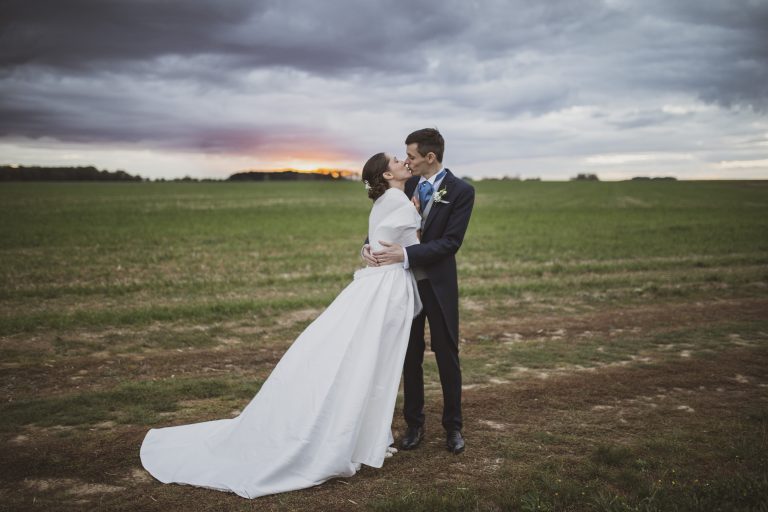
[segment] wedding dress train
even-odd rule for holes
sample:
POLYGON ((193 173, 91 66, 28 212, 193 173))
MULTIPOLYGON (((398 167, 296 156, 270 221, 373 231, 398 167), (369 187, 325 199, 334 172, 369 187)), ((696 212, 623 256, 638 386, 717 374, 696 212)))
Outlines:
MULTIPOLYGON (((412 320, 421 308, 415 281, 410 270, 404 270, 402 264, 358 269, 353 280, 318 317, 295 340, 252 400, 236 418, 149 430, 140 449, 141 464, 162 483, 180 483, 228 491, 250 498, 313 486, 335 477, 350 477, 363 465, 380 468, 392 441, 391 423, 412 320)), ((374 202, 369 219, 369 239, 375 250, 378 240, 390 240, 404 246, 418 243, 416 232, 422 219, 401 190, 389 189, 374 202)))

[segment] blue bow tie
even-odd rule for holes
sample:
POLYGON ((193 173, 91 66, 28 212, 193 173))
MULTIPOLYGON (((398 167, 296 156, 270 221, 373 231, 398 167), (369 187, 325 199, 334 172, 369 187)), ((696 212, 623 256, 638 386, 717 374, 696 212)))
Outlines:
MULTIPOLYGON (((418 188, 420 204, 420 208, 422 212, 423 212, 427 204, 430 200, 434 192, 434 187, 430 182, 426 180, 419 184, 418 188)), ((435 183, 439 181, 445 174, 445 170, 442 170, 436 177, 434 181, 435 183)))

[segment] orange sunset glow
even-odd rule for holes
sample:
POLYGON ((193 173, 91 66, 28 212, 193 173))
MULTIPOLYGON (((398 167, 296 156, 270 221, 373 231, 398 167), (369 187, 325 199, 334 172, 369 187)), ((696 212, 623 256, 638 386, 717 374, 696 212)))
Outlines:
POLYGON ((339 179, 343 178, 350 179, 354 179, 359 177, 361 173, 345 169, 341 169, 320 167, 312 168, 308 166, 303 168, 299 167, 295 167, 274 169, 245 169, 238 172, 263 172, 267 173, 286 172, 293 172, 305 174, 316 174, 329 175, 335 179, 339 179))

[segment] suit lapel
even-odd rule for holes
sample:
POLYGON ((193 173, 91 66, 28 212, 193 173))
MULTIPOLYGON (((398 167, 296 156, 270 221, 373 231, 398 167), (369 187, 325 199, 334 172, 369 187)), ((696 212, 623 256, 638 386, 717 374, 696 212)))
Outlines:
POLYGON ((417 186, 419 182, 420 178, 417 176, 413 176, 410 180, 406 182, 405 191, 406 195, 407 195, 412 198, 417 190, 417 186), (410 193, 408 192, 409 188, 410 188, 410 193))
MULTIPOLYGON (((435 193, 432 197, 427 207, 424 212, 426 218, 422 223, 422 236, 436 215, 436 211, 441 209, 440 207, 435 205, 434 201, 435 193)), ((452 184, 455 178, 448 168, 446 170, 446 175, 443 179, 438 190, 446 190, 444 199, 446 200, 450 199, 450 193, 447 188, 452 184)))

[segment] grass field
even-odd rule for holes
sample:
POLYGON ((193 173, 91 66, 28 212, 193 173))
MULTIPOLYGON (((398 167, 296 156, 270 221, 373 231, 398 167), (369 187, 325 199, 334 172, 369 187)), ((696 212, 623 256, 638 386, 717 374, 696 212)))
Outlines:
MULTIPOLYGON (((441 395, 433 356, 427 357, 427 439, 417 451, 398 453, 379 470, 364 468, 354 478, 333 480, 316 488, 249 501, 227 493, 156 483, 141 467, 137 452, 147 428, 232 416, 249 401, 294 338, 351 279, 365 233, 370 204, 360 183, 13 183, 0 185, 0 457, 0 510, 454 510, 580 511, 768 510, 768 182, 475 182, 478 199, 459 259, 466 452, 458 457, 446 453, 440 425, 441 395)), ((398 401, 394 429, 403 430, 398 401)))

